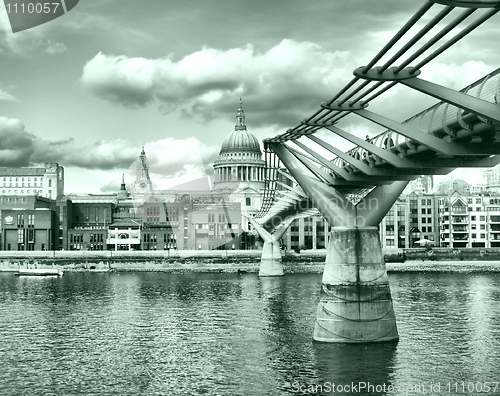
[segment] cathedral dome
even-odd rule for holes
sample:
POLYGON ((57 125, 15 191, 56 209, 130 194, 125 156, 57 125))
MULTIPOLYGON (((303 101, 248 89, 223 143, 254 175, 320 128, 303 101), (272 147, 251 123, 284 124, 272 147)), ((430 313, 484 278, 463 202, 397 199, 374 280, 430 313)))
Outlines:
POLYGON ((245 130, 246 131, 235 131, 227 138, 224 141, 221 148, 220 154, 235 152, 251 152, 256 153, 260 155, 261 153, 259 142, 257 138, 252 134, 245 130))
POLYGON ((235 130, 231 135, 224 140, 219 154, 221 155, 227 153, 253 153, 261 155, 260 145, 258 139, 252 134, 248 132, 245 123, 245 116, 242 107, 242 103, 240 98, 238 111, 237 112, 235 130))

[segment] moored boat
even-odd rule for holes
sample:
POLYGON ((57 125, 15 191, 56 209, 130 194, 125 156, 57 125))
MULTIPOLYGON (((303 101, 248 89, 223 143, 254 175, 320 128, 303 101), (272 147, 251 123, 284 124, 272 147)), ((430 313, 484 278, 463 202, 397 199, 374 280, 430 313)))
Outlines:
POLYGON ((60 269, 50 268, 37 269, 39 268, 33 268, 29 269, 19 269, 17 273, 14 275, 19 276, 62 276, 64 272, 60 269))

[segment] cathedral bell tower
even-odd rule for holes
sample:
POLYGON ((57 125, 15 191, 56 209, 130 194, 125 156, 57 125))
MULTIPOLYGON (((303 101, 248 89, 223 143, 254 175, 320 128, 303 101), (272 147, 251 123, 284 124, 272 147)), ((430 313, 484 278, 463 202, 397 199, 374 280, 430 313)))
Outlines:
POLYGON ((133 184, 135 195, 142 195, 153 196, 153 189, 149 174, 149 169, 147 163, 144 147, 142 147, 141 155, 137 164, 136 173, 136 178, 133 184))

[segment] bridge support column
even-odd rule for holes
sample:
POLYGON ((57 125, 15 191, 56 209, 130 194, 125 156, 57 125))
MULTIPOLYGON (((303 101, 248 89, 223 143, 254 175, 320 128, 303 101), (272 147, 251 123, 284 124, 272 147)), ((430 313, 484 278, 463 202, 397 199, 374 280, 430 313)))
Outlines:
POLYGON ((399 338, 389 285, 377 227, 333 227, 330 236, 322 282, 322 287, 315 325, 313 339, 320 342, 357 343, 392 341, 399 338))
POLYGON ((261 259, 259 271, 259 277, 278 276, 283 276, 284 274, 282 262, 281 252, 280 250, 279 241, 264 241, 263 249, 261 259))
POLYGON ((291 223, 292 219, 285 221, 282 225, 277 228, 273 234, 267 231, 262 225, 258 223, 252 218, 248 216, 248 219, 262 238, 264 242, 260 265, 259 272, 259 277, 274 276, 282 276, 284 275, 280 245, 279 241, 284 234, 291 223))

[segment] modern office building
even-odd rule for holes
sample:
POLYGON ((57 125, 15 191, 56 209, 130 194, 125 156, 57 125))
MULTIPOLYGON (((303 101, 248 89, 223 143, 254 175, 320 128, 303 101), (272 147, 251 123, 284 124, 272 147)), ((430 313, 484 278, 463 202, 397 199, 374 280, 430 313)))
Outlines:
POLYGON ((441 246, 447 247, 460 248, 482 247, 486 248, 495 247, 500 247, 500 195, 463 195, 457 192, 453 192, 449 197, 440 197, 439 201, 440 215, 440 230, 441 246))

